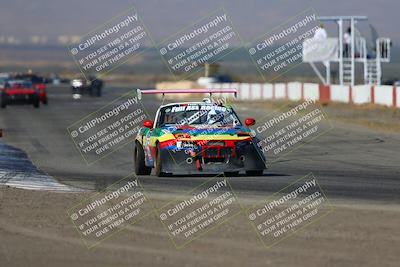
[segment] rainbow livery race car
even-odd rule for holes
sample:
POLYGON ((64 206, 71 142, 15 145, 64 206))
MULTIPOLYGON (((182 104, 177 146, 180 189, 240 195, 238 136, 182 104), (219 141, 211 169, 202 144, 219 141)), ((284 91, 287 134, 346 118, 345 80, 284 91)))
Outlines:
MULTIPOLYGON (((213 103, 210 99, 205 99, 201 102, 172 103, 160 106, 156 113, 154 122, 149 120, 144 121, 143 126, 138 132, 135 141, 135 150, 134 155, 135 173, 139 175, 149 175, 154 167, 156 176, 163 176, 169 174, 199 174, 203 173, 212 174, 223 172, 231 176, 238 175, 242 170, 248 175, 262 175, 265 168, 265 157, 257 145, 258 141, 248 126, 255 125, 255 120, 251 118, 246 119, 243 125, 231 106, 213 103)), ((138 90, 139 99, 144 94, 200 93, 236 93, 236 90, 200 89, 192 89, 188 90, 138 90)))

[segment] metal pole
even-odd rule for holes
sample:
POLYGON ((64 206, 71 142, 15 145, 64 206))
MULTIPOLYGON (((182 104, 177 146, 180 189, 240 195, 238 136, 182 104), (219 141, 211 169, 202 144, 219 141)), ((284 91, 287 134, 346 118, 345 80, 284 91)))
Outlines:
POLYGON ((375 62, 376 74, 376 83, 377 85, 381 85, 381 53, 382 53, 380 40, 379 37, 376 41, 376 58, 375 62))
POLYGON ((309 62, 309 63, 313 69, 314 71, 320 79, 323 84, 326 85, 327 83, 323 76, 321 74, 318 69, 315 65, 314 62, 309 62))
POLYGON ((351 85, 354 86, 355 74, 355 31, 354 22, 354 18, 351 18, 351 85))
POLYGON ((343 19, 340 19, 336 22, 338 23, 339 35, 339 73, 339 79, 340 85, 343 85, 343 26, 342 28, 343 23, 343 19))
POLYGON ((331 80, 330 65, 330 61, 328 61, 325 63, 326 65, 325 64, 326 68, 326 84, 329 84, 327 85, 331 84, 331 80))

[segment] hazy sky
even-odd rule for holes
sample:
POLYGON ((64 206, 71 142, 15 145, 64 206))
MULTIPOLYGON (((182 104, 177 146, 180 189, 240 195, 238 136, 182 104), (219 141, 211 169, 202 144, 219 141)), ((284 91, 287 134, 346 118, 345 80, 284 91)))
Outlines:
POLYGON ((133 5, 134 5, 156 41, 161 41, 203 16, 222 6, 226 9, 238 31, 245 40, 249 40, 269 31, 289 18, 310 7, 314 8, 318 15, 365 15, 369 17, 369 22, 375 26, 381 36, 393 38, 395 44, 400 42, 400 31, 396 21, 400 8, 400 0, 276 0, 272 1, 266 0, 0 0, 0 35, 14 35, 18 37, 22 36, 41 35, 53 36, 64 35, 83 35, 133 5))

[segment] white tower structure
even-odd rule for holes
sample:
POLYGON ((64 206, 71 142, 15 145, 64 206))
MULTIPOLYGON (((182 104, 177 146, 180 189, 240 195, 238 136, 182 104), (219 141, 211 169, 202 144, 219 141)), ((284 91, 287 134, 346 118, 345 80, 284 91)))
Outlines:
POLYGON ((338 63, 339 77, 339 85, 354 85, 356 74, 356 64, 363 64, 363 79, 365 84, 375 84, 380 85, 382 78, 382 63, 390 62, 391 40, 388 38, 376 38, 374 47, 368 50, 366 40, 359 31, 356 26, 358 22, 368 20, 367 16, 322 16, 317 19, 324 23, 335 23, 338 28, 338 37, 330 37, 325 40, 318 40, 308 39, 303 44, 303 62, 309 63, 315 72, 324 84, 331 84, 331 63, 338 63), (345 45, 343 38, 344 34, 344 24, 349 25, 350 31, 350 44, 345 45), (322 62, 325 67, 325 79, 314 63, 322 62))

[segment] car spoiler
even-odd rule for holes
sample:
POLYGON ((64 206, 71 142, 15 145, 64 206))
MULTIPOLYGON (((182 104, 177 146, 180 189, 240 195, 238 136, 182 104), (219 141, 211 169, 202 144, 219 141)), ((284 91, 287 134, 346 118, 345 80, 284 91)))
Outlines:
POLYGON ((237 95, 237 90, 235 89, 161 89, 159 90, 155 89, 145 90, 137 89, 137 95, 139 100, 140 100, 142 99, 142 95, 149 94, 161 94, 165 97, 165 94, 183 94, 181 93, 187 94, 189 93, 196 94, 202 93, 209 94, 211 98, 211 95, 217 93, 221 93, 234 94, 235 99, 237 95))

